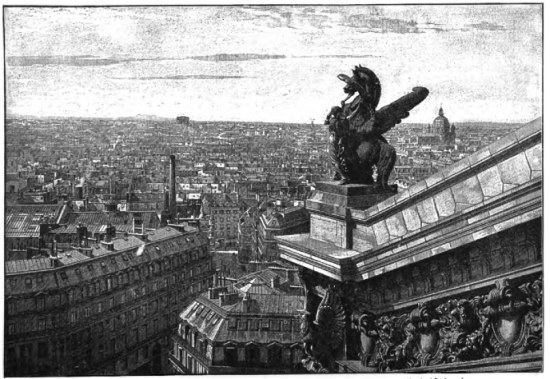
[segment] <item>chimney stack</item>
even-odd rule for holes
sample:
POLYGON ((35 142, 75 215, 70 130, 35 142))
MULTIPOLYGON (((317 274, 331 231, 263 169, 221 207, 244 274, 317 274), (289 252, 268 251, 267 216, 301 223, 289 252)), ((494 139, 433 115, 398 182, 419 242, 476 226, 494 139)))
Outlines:
POLYGON ((165 210, 169 210, 170 204, 170 191, 166 191, 166 189, 165 188, 164 197, 164 208, 165 210))
POLYGON ((80 222, 77 228, 78 246, 81 247, 88 247, 88 238, 87 227, 83 226, 80 222))
POLYGON ((78 200, 82 200, 83 198, 83 189, 82 185, 78 185, 77 187, 76 185, 76 199, 78 200))
POLYGON ((220 305, 222 306, 235 304, 240 298, 237 293, 220 293, 219 295, 220 301, 220 305))
MULTIPOLYGON (((223 287, 218 287, 216 288, 209 288, 208 291, 208 298, 212 300, 213 299, 218 299, 224 297, 225 300, 225 295, 227 294, 227 288, 223 287)), ((223 301, 228 301, 226 300, 223 301)))
POLYGON ((57 257, 57 242, 56 238, 54 238, 52 244, 52 255, 51 253, 52 257, 58 258, 57 257))
POLYGON ((176 194, 175 165, 175 155, 170 155, 170 180, 169 187, 170 185, 169 196, 169 211, 171 219, 174 220, 176 213, 176 194))
POLYGON ((52 268, 59 267, 59 259, 56 255, 56 257, 50 257, 50 264, 52 268))
POLYGON ((105 242, 112 242, 112 240, 116 238, 116 228, 110 223, 109 223, 106 228, 105 238, 105 242))
POLYGON ((247 313, 251 312, 251 300, 249 294, 247 293, 244 297, 242 301, 243 307, 243 312, 247 313))

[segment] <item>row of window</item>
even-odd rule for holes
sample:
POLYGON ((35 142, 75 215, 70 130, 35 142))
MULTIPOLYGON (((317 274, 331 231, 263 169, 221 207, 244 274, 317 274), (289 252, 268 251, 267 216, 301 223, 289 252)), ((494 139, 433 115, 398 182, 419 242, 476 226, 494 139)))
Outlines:
POLYGON ((230 318, 228 321, 228 329, 232 330, 247 331, 255 331, 262 330, 260 331, 291 332, 294 328, 294 331, 300 331, 300 324, 298 319, 284 318, 286 319, 244 319, 230 318))
POLYGON ((216 232, 224 231, 230 232, 237 233, 237 229, 236 226, 232 225, 221 225, 218 224, 214 225, 214 230, 215 228, 216 232))
MULTIPOLYGON (((7 370, 17 377, 16 372, 22 373, 21 369, 26 366, 31 367, 37 367, 37 360, 40 360, 42 369, 41 375, 59 376, 60 363, 72 373, 78 373, 80 369, 85 372, 109 359, 113 355, 126 352, 132 346, 128 344, 129 337, 123 334, 93 348, 83 349, 76 343, 80 342, 73 333, 66 344, 53 344, 49 341, 39 341, 36 345, 29 343, 7 348, 6 353, 7 370), (48 362, 50 371, 44 371, 44 362, 48 362)), ((144 346, 125 356, 121 357, 117 363, 117 371, 124 371, 140 362, 148 360, 151 356, 148 346, 144 346)), ((136 340, 145 341, 147 333, 145 324, 137 331, 132 331, 136 340)), ((109 373, 113 373, 112 369, 109 373)))
MULTIPOLYGON (((136 292, 132 296, 133 299, 146 294, 146 286, 142 286, 140 291, 135 291, 132 289, 106 300, 99 301, 94 304, 71 310, 66 313, 59 313, 53 314, 48 317, 44 316, 37 319, 33 317, 7 321, 7 334, 12 335, 46 330, 46 329, 66 326, 67 323, 74 324, 81 322, 86 322, 90 317, 111 310, 114 306, 124 304, 128 299, 127 293, 136 292)), ((149 302, 133 308, 125 313, 122 313, 117 316, 117 326, 123 325, 127 322, 135 322, 140 317, 145 318, 162 310, 167 306, 176 304, 182 300, 205 291, 210 286, 209 279, 203 279, 202 281, 194 283, 192 285, 180 288, 149 302)), ((114 329, 114 321, 112 327, 108 329, 114 329)))
MULTIPOLYGON (((178 330, 179 334, 189 345, 191 347, 195 349, 202 354, 206 354, 208 344, 208 340, 201 334, 195 329, 190 327, 190 325, 186 325, 185 327, 180 323, 178 330)), ((219 317, 215 317, 211 322, 213 326, 218 322, 219 317)), ((211 317, 206 320, 210 321, 211 317)))
POLYGON ((293 347, 274 344, 268 346, 264 345, 250 344, 246 346, 238 346, 229 344, 225 346, 214 346, 212 365, 258 367, 286 367, 299 366, 300 364, 303 352, 299 345, 293 347))
MULTIPOLYGON (((45 309, 76 302, 108 292, 116 289, 120 286, 133 283, 140 283, 150 275, 145 274, 140 276, 140 271, 146 271, 142 266, 142 270, 134 269, 111 276, 101 280, 95 280, 70 289, 66 292, 49 295, 40 295, 30 298, 7 301, 8 315, 26 311, 43 311, 45 309)), ((148 289, 144 285, 140 290, 142 295, 171 285, 210 271, 212 262, 208 261, 197 265, 177 274, 167 276, 162 280, 158 280, 151 283, 148 289)), ((117 303, 124 303, 125 299, 117 300, 117 303)))
MULTIPOLYGON (((103 285, 95 289, 100 291, 109 290, 114 286, 124 284, 152 276, 181 267, 189 263, 208 256, 207 248, 203 248, 195 249, 189 253, 188 251, 176 254, 170 257, 162 258, 146 264, 132 267, 124 271, 103 280, 103 285)), ((35 275, 22 278, 26 289, 32 289, 34 283, 40 287, 44 284, 44 275, 35 275)), ((98 268, 96 264, 87 264, 79 266, 74 269, 74 274, 79 278, 83 278, 83 271, 88 271, 93 276, 98 268)), ((112 257, 110 262, 106 259, 98 263, 100 267, 106 270, 110 264, 116 267, 116 258, 112 257)), ((68 271, 59 271, 59 276, 61 283, 69 279, 68 271)), ((16 289, 19 278, 11 278, 7 281, 12 289, 16 289)), ((128 255, 124 253, 120 255, 124 261, 128 261, 128 255)), ((179 247, 176 241, 171 242, 175 244, 174 249, 179 247)))
POLYGON ((186 351, 180 346, 175 341, 174 346, 174 350, 172 353, 175 358, 180 362, 180 364, 192 374, 207 374, 208 372, 207 368, 203 365, 194 357, 186 351))
POLYGON ((213 212, 213 214, 231 214, 231 213, 235 214, 239 214, 240 211, 238 209, 228 210, 218 210, 214 209, 213 212))

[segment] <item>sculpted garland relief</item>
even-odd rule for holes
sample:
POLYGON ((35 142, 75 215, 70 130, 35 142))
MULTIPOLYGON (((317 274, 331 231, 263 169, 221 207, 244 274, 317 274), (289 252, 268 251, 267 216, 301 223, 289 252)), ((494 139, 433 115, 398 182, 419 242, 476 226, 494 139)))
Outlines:
POLYGON ((355 316, 353 320, 356 331, 360 334, 361 348, 360 358, 363 365, 381 372, 400 370, 433 365, 476 360, 491 357, 515 355, 542 349, 542 277, 518 286, 511 286, 507 280, 499 281, 487 295, 466 299, 453 299, 437 306, 430 303, 423 303, 408 314, 377 317, 368 312, 355 316))

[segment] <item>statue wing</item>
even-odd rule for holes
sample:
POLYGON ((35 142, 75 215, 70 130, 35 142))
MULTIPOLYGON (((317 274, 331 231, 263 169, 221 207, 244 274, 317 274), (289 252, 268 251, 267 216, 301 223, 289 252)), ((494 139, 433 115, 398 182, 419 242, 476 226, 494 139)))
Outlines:
POLYGON ((329 286, 318 308, 314 324, 316 324, 318 332, 323 335, 323 339, 330 344, 332 348, 338 348, 343 341, 345 322, 345 314, 341 303, 337 295, 335 294, 333 289, 329 286))
POLYGON ((429 93, 428 89, 421 87, 414 87, 410 93, 381 108, 375 112, 375 122, 374 126, 378 133, 380 135, 386 132, 398 124, 405 118, 409 116, 409 111, 411 110, 423 101, 427 97, 429 93))

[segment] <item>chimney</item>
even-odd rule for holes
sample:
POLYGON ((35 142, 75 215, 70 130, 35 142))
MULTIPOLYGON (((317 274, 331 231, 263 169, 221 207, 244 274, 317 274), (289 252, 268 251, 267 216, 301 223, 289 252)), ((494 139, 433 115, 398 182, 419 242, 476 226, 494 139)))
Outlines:
POLYGON ((106 230, 106 234, 105 241, 107 242, 111 242, 116 236, 116 229, 110 222, 107 226, 106 230))
POLYGON ((291 283, 295 283, 295 279, 294 272, 293 272, 290 270, 286 270, 286 272, 287 280, 291 283))
POLYGON ((212 300, 213 299, 217 299, 221 297, 225 292, 223 290, 222 292, 220 288, 209 288, 208 291, 208 298, 212 300))
POLYGON ((84 200, 84 211, 88 211, 88 207, 89 199, 87 195, 84 200))
POLYGON ((277 275, 277 277, 271 278, 271 287, 275 289, 276 287, 277 289, 280 285, 280 279, 277 275))
POLYGON ((208 291, 208 298, 212 300, 213 299, 217 299, 222 297, 226 295, 224 294, 227 294, 227 288, 225 287, 218 287, 216 288, 209 288, 208 291))
POLYGON ((213 287, 218 287, 218 272, 216 271, 213 275, 213 287))
POLYGON ((78 250, 80 253, 88 257, 92 258, 93 256, 93 249, 90 247, 80 247, 78 250))
POLYGON ((243 307, 243 312, 247 313, 251 311, 251 300, 249 294, 247 293, 244 297, 242 301, 243 307))
POLYGON ((101 241, 100 243, 109 251, 114 251, 114 243, 110 241, 101 241))
POLYGON ((221 300, 221 306, 227 305, 231 305, 235 303, 239 300, 239 296, 238 293, 223 293, 219 295, 219 296, 221 300))
POLYGON ((87 228, 80 223, 79 224, 77 228, 78 244, 79 247, 88 247, 88 243, 87 228))
POLYGON ((50 257, 50 264, 52 268, 59 267, 59 260, 57 256, 55 257, 50 257))
POLYGON ((170 181, 169 186, 170 184, 169 197, 169 210, 171 219, 174 220, 176 213, 176 191, 175 168, 175 155, 170 155, 170 181))
POLYGON ((52 244, 52 249, 51 256, 57 258, 57 242, 56 238, 54 238, 52 244))
POLYGON ((170 197, 169 191, 166 191, 165 189, 164 196, 164 208, 165 210, 169 210, 170 204, 169 195, 170 197))

